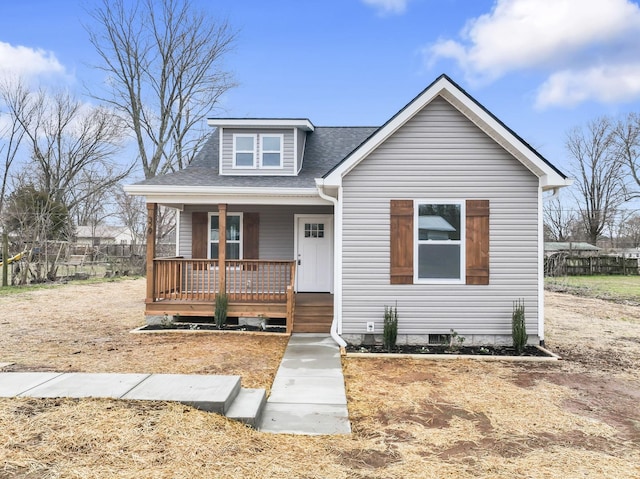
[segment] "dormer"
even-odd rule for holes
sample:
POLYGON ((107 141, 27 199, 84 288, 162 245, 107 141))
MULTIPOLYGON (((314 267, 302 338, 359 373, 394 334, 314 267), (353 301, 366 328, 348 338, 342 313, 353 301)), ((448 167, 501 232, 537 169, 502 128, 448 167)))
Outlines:
POLYGON ((307 119, 257 119, 235 118, 217 118, 208 120, 208 124, 218 128, 219 142, 219 175, 248 176, 296 176, 302 167, 307 133, 314 131, 314 125, 307 119))

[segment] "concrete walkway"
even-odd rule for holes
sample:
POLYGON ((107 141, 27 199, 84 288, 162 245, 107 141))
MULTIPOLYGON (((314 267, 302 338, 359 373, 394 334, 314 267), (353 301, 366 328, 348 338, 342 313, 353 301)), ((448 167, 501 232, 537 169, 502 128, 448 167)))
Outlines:
POLYGON ((74 398, 107 398, 129 400, 139 400, 174 401, 183 403, 205 411, 215 412, 243 422, 255 427, 265 402, 265 391, 261 389, 249 389, 241 388, 241 376, 188 375, 172 374, 137 374, 91 373, 29 372, 0 372, 0 397, 18 397, 51 398, 65 397, 74 398))
POLYGON ((55 372, 0 372, 0 397, 21 397, 50 398, 59 397, 82 398, 88 397, 139 400, 177 401, 203 410, 215 412, 240 421, 266 432, 313 435, 330 434, 347 434, 351 433, 339 348, 329 335, 297 333, 291 336, 273 384, 270 397, 265 405, 265 390, 241 388, 241 376, 158 374, 65 373, 55 372))
POLYGON ((339 348, 329 335, 297 333, 291 336, 282 361, 277 373, 271 390, 271 394, 263 411, 259 430, 267 432, 313 435, 330 434, 349 434, 351 430, 348 415, 346 395, 339 348))

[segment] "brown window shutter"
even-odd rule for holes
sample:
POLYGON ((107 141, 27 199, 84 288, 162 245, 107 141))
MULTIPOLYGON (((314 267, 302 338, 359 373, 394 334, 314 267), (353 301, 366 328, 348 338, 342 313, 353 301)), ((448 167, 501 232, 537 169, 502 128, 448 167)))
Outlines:
POLYGON ((208 255, 207 250, 209 220, 209 216, 207 212, 192 212, 192 259, 206 259, 208 255))
POLYGON ((390 205, 390 284, 413 284, 413 251, 414 247, 413 236, 413 200, 391 200, 390 205))
POLYGON ((243 259, 259 259, 259 213, 243 213, 243 259))
POLYGON ((466 284, 475 285, 489 285, 489 279, 489 200, 466 200, 466 284))

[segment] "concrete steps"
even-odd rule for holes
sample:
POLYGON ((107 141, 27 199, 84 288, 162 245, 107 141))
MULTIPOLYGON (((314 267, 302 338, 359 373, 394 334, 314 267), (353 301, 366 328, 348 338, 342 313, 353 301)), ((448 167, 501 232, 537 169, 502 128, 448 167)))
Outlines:
POLYGON ((226 413, 226 417, 239 421, 252 427, 257 428, 261 420, 264 407, 266 403, 266 393, 264 389, 258 389, 242 388, 226 413))
POLYGON ((221 414, 254 427, 259 423, 266 400, 265 389, 251 389, 241 388, 241 376, 182 375, 178 374, 128 374, 36 372, 18 372, 4 373, 0 372, 0 397, 19 397, 50 398, 59 397, 82 398, 93 397, 132 400, 169 401, 179 402, 198 409, 221 414))

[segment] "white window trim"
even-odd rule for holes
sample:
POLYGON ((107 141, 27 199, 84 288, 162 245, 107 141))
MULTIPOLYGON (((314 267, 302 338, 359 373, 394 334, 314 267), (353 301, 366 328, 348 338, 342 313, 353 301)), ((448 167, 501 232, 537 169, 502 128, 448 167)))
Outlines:
MULTIPOLYGON (((231 216, 238 216, 239 218, 240 231, 239 242, 239 256, 238 261, 243 259, 243 212, 227 212, 226 216, 228 218, 231 216)), ((213 241, 211 237, 211 217, 219 217, 219 213, 209 213, 208 232, 208 242, 207 255, 208 259, 216 260, 218 258, 211 258, 211 245, 213 241)))
POLYGON ((284 134, 260 134, 260 142, 259 165, 261 169, 282 169, 284 163, 283 159, 284 147, 284 134), (278 152, 280 155, 280 164, 277 166, 265 166, 263 161, 264 159, 264 153, 275 153, 275 150, 264 150, 264 138, 272 138, 276 137, 279 138, 280 142, 280 148, 278 152))
POLYGON ((466 266, 465 262, 466 242, 466 217, 465 200, 455 199, 456 200, 442 199, 419 199, 414 201, 414 229, 413 233, 414 241, 414 262, 413 266, 414 274, 414 284, 466 284, 466 266), (456 204, 460 206, 460 240, 419 240, 419 204, 436 204, 441 205, 456 204), (456 279, 424 278, 419 277, 419 244, 429 244, 433 245, 442 244, 448 245, 460 244, 460 277, 456 279))
POLYGON ((257 152, 258 136, 257 134, 242 134, 234 133, 232 138, 233 146, 233 169, 255 169, 256 165, 257 152), (253 162, 251 166, 237 165, 236 160, 236 153, 249 153, 250 151, 253 155, 253 162), (236 138, 245 138, 249 137, 253 139, 253 150, 238 150, 236 147, 236 138))

